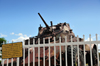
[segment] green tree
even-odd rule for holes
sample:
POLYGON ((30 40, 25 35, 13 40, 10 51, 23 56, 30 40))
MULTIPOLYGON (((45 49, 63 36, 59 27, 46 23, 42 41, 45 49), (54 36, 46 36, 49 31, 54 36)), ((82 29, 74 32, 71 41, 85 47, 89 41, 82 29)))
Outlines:
POLYGON ((2 47, 3 41, 6 43, 6 39, 4 38, 0 38, 0 47, 2 47))

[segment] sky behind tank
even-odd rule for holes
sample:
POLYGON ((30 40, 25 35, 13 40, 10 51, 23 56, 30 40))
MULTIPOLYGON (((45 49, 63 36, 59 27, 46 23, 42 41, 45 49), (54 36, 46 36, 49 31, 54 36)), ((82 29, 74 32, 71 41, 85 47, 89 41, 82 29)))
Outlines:
POLYGON ((14 42, 19 41, 25 39, 29 38, 27 37, 32 37, 37 35, 38 33, 38 28, 40 24, 44 27, 46 26, 44 24, 38 15, 38 11, 40 13, 47 23, 49 25, 50 25, 50 21, 53 21, 54 26, 55 25, 61 22, 62 23, 67 22, 65 23, 69 23, 71 28, 77 37, 78 34, 82 39, 83 33, 86 37, 85 36, 86 41, 91 33, 92 36, 92 39, 95 40, 95 36, 96 32, 99 36, 98 37, 100 41, 100 0, 8 0, 0 0, 0 37, 4 37, 7 41, 12 42, 10 41, 14 40, 14 42))

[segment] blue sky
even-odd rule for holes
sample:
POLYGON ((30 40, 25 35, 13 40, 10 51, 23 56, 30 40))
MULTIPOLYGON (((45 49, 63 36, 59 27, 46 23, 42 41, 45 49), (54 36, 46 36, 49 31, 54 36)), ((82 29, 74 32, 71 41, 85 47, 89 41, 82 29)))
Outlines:
POLYGON ((32 37, 37 35, 38 33, 38 28, 40 24, 44 27, 46 27, 45 26, 42 21, 38 15, 38 11, 40 13, 48 24, 49 25, 50 25, 50 21, 53 21, 54 26, 55 25, 61 22, 62 23, 64 23, 65 22, 70 24, 70 26, 73 30, 73 31, 77 37, 78 34, 81 39, 84 33, 86 41, 91 33, 92 37, 92 39, 95 40, 95 34, 97 34, 99 35, 98 37, 100 41, 100 1, 100 0, 0 0, 0 37, 4 37, 7 41, 12 42, 10 41, 14 40, 14 42, 20 41, 24 39, 27 39, 28 37, 32 37))

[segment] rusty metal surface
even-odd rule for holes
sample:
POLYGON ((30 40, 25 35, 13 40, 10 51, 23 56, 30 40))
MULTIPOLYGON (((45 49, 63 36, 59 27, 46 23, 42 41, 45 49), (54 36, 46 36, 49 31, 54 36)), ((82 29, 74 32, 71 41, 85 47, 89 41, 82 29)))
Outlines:
MULTIPOLYGON (((16 62, 17 60, 17 58, 13 58, 13 62, 16 62)), ((12 62, 12 59, 9 59, 8 62, 8 64, 12 62)), ((7 64, 7 58, 4 62, 4 64, 7 64)))

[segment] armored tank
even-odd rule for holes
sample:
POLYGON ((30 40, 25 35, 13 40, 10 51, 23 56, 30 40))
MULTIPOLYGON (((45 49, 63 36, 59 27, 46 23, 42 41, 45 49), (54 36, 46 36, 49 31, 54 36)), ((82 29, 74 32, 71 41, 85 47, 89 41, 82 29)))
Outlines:
MULTIPOLYGON (((75 35, 70 27, 71 26, 67 23, 66 22, 57 24, 58 25, 53 25, 53 24, 52 20, 50 23, 52 24, 49 26, 40 14, 39 12, 38 14, 42 20, 46 27, 42 27, 41 24, 39 28, 38 27, 38 31, 39 31, 37 36, 33 37, 30 38, 30 44, 33 44, 33 39, 35 39, 35 44, 38 44, 38 38, 40 38, 40 44, 43 44, 43 38, 45 38, 45 43, 48 43, 48 38, 50 38, 50 43, 53 43, 54 41, 54 36, 56 39, 56 43, 59 43, 59 37, 61 37, 61 42, 65 42, 65 35, 66 37, 67 35, 67 40, 66 40, 67 42, 71 42, 71 36, 73 41, 73 42, 77 42, 77 37, 75 37, 75 35)), ((96 56, 97 49, 95 44, 92 44, 91 46, 92 50, 92 54, 93 64, 94 65, 96 66, 97 64, 97 54, 96 56)), ((91 66, 90 54, 90 50, 87 48, 90 48, 90 45, 86 44, 85 46, 86 58, 86 64, 87 62, 89 66, 91 66)), ((80 66, 84 66, 84 62, 83 58, 84 60, 83 45, 79 45, 79 54, 80 62, 80 66)), ((77 45, 73 46, 73 62, 74 66, 78 65, 77 62, 78 64, 77 53, 77 46, 75 46, 77 45)), ((67 54, 68 66, 72 66, 71 59, 71 47, 69 44, 66 49, 67 49, 67 54)), ((55 48, 51 47, 50 54, 51 62, 51 66, 55 65, 54 64, 53 61, 54 63, 54 49, 55 48)), ((61 49, 62 55, 62 66, 65 66, 65 49, 64 51, 65 47, 64 46, 60 47, 63 49, 61 49)), ((57 50, 56 53, 56 65, 59 66, 60 64, 60 58, 59 60, 60 53, 59 55, 59 50, 56 49, 57 50)), ((48 51, 48 47, 45 47, 45 59, 48 65, 48 59, 49 55, 48 51)), ((41 50, 43 50, 43 46, 41 49, 40 47, 40 55, 41 54, 43 55, 43 51, 42 53, 41 50)), ((35 57, 39 57, 37 56, 36 55, 38 55, 38 52, 35 50, 35 57)), ((40 59, 42 64, 43 60, 43 56, 41 56, 40 59)), ((84 40, 81 38, 79 38, 80 43, 82 41, 84 40)), ((28 40, 27 41, 26 39, 25 44, 28 44, 28 40)), ((59 49, 59 47, 57 48, 59 49)), ((37 64, 36 62, 35 64, 37 64)), ((47 64, 46 66, 48 66, 47 64)))

